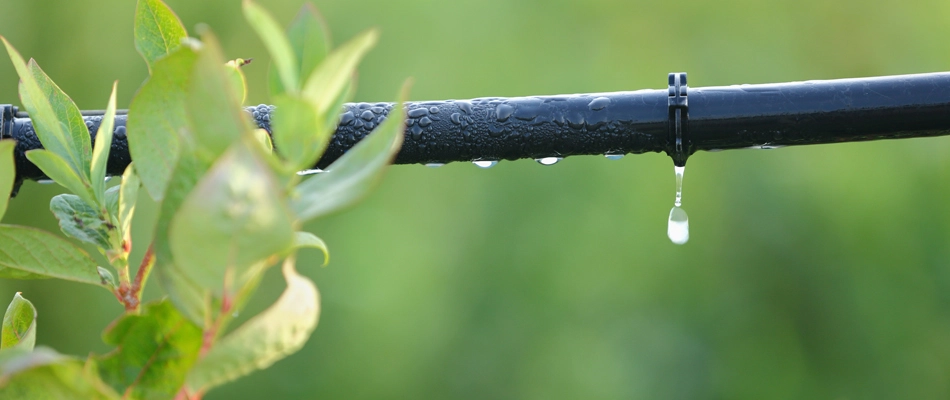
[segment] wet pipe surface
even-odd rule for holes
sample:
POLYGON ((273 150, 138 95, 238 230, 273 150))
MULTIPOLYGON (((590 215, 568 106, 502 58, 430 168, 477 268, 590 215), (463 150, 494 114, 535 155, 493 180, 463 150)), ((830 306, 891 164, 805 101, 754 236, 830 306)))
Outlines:
MULTIPOLYGON (((627 92, 416 102, 407 103, 405 141, 394 162, 398 164, 440 164, 459 161, 478 161, 480 166, 491 166, 494 161, 530 158, 546 164, 568 156, 598 154, 612 156, 650 152, 673 152, 667 90, 643 90, 627 92)), ((945 135, 950 134, 950 72, 882 77, 699 88, 689 88, 688 136, 683 139, 687 155, 699 150, 718 150, 753 147, 768 148, 784 146, 945 135)), ((314 167, 324 169, 388 117, 392 103, 349 103, 343 107, 338 128, 323 158, 314 167)), ((23 152, 41 147, 29 118, 6 107, 2 128, 3 137, 19 140, 16 150, 18 179, 43 179, 43 174, 25 158, 23 152)), ((107 171, 112 175, 120 175, 131 160, 127 142, 126 115, 119 115, 107 171)), ((270 123, 273 116, 280 113, 271 106, 260 105, 246 110, 263 129, 280 129, 270 123)), ((85 116, 91 134, 97 130, 102 116, 85 116)))

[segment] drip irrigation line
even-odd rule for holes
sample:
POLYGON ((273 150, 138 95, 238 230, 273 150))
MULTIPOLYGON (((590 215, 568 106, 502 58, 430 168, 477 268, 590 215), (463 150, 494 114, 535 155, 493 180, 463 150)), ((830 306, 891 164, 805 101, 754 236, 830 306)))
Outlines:
MULTIPOLYGON (((393 162, 397 164, 441 164, 460 161, 490 161, 590 155, 614 155, 665 152, 681 167, 693 152, 745 148, 771 148, 787 146, 950 135, 950 72, 924 74, 767 84, 688 88, 685 72, 669 74, 668 89, 605 93, 417 102, 408 102, 404 144, 393 162)), ((314 167, 324 169, 378 126, 392 109, 393 103, 345 103, 338 128, 324 156, 314 167)), ((24 152, 41 147, 28 116, 12 105, 1 105, 0 136, 18 140, 15 153, 18 179, 45 179, 43 173, 26 159, 24 152)), ((120 175, 131 160, 128 149, 125 114, 116 115, 114 138, 107 169, 110 175, 120 175)), ((263 105, 246 108, 258 126, 271 132, 271 115, 278 112, 273 106, 263 105)), ((91 134, 97 131, 102 118, 100 110, 82 113, 91 134)))

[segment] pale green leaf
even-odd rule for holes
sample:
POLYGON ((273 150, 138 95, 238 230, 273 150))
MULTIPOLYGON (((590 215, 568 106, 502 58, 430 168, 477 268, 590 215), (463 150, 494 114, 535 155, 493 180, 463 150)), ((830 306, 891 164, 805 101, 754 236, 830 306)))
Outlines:
POLYGON ((317 112, 322 115, 328 112, 336 113, 338 109, 331 109, 341 94, 345 92, 348 82, 353 75, 361 59, 375 44, 378 39, 378 34, 376 30, 369 30, 352 39, 339 48, 333 51, 307 79, 303 90, 304 96, 314 103, 317 108, 317 112))
POLYGON ((134 34, 135 48, 143 56, 151 71, 157 61, 173 52, 181 43, 182 39, 187 38, 187 32, 179 19, 169 7, 160 0, 139 0, 137 4, 134 22, 134 34))
POLYGON ((325 266, 329 263, 330 257, 328 248, 326 244, 323 240, 312 233, 304 231, 300 231, 295 233, 295 240, 294 245, 295 249, 306 248, 320 249, 324 256, 324 261, 323 266, 325 266))
POLYGON ((117 281, 112 273, 108 269, 101 267, 97 267, 97 271, 99 275, 100 279, 102 285, 105 286, 111 290, 113 290, 118 287, 117 281))
POLYGON ((182 386, 186 375, 197 359, 202 343, 202 332, 200 328, 186 319, 167 300, 143 305, 141 314, 125 314, 107 328, 103 334, 103 342, 116 347, 113 351, 96 358, 102 379, 116 390, 136 399, 172 399, 182 386))
POLYGON ((154 200, 161 200, 181 152, 180 136, 188 127, 188 122, 185 101, 188 86, 198 54, 190 47, 182 46, 172 54, 155 63, 150 77, 137 94, 130 105, 127 124, 129 149, 136 166, 136 171, 148 193, 154 200))
POLYGON ((101 281, 96 269, 96 264, 87 253, 66 240, 47 232, 28 227, 9 225, 0 225, 0 278, 26 279, 49 278, 56 278, 101 286, 101 281))
POLYGON ((261 146, 261 148, 265 150, 269 153, 273 153, 273 143, 270 134, 264 129, 253 129, 253 135, 256 140, 261 146))
MULTIPOLYGON (((298 63, 295 67, 298 76, 302 79, 309 76, 328 54, 330 50, 330 37, 328 27, 312 3, 307 2, 303 5, 288 29, 287 34, 291 47, 298 63)), ((271 95, 275 96, 287 91, 281 81, 280 76, 276 68, 271 68, 269 74, 269 86, 271 95)))
POLYGON ((402 104, 407 95, 409 84, 403 86, 399 99, 384 121, 370 134, 328 167, 327 172, 313 176, 297 186, 297 195, 293 200, 292 206, 301 220, 306 221, 338 210, 354 203, 367 194, 379 180, 390 161, 398 151, 402 143, 405 120, 404 108, 402 104))
POLYGON ((324 115, 325 121, 324 120, 325 129, 332 135, 336 130, 342 116, 342 112, 334 112, 334 110, 342 110, 344 104, 354 97, 356 89, 356 73, 347 80, 346 85, 337 98, 328 109, 329 111, 324 115))
POLYGON ((169 235, 171 250, 176 266, 192 281, 219 297, 225 294, 232 294, 254 275, 252 266, 291 247, 293 240, 293 222, 290 211, 282 199, 280 187, 255 144, 242 141, 232 146, 214 165, 189 194, 170 224, 169 235))
POLYGON ((119 215, 119 202, 120 192, 121 186, 114 186, 105 191, 105 205, 107 212, 111 215, 119 215))
POLYGON ((290 94, 276 96, 273 100, 277 110, 272 116, 273 139, 278 153, 286 162, 291 170, 296 171, 313 167, 328 145, 332 131, 328 130, 320 119, 312 102, 290 94))
POLYGON ((289 41, 278 23, 266 10, 250 0, 243 0, 243 10, 245 18, 263 42, 271 56, 283 86, 287 91, 296 92, 300 90, 300 76, 297 68, 299 64, 289 41))
POLYGON ((21 80, 19 91, 22 103, 30 114, 35 131, 44 148, 64 158, 67 164, 77 176, 88 178, 90 139, 79 111, 69 98, 32 62, 28 66, 21 56, 6 39, 0 36, 6 47, 8 53, 21 80), (80 125, 83 135, 78 135, 80 125))
POLYGON ((111 249, 113 246, 110 239, 117 227, 98 210, 90 206, 77 196, 69 194, 62 194, 54 197, 50 202, 50 209, 59 222, 60 227, 65 235, 87 243, 92 244, 104 249, 111 249))
POLYGON ((7 349, 15 347, 19 347, 32 350, 35 344, 36 334, 36 319, 37 313, 35 308, 30 301, 22 297, 21 293, 17 292, 5 312, 0 330, 0 349, 7 349))
POLYGON ((247 83, 245 75, 241 67, 248 64, 251 60, 239 59, 241 58, 229 61, 225 64, 226 68, 227 77, 232 87, 234 93, 236 94, 240 104, 244 104, 247 94, 247 83))
POLYGON ((117 217, 120 226, 126 240, 130 234, 132 218, 135 210, 135 206, 141 182, 132 164, 130 164, 126 169, 122 177, 122 181, 120 186, 117 217))
MULTIPOLYGON (((57 119, 66 131, 67 136, 64 145, 69 152, 58 155, 68 160, 74 160, 73 166, 80 177, 86 180, 90 179, 89 173, 91 162, 91 141, 89 131, 78 107, 44 72, 32 58, 29 62, 30 72, 51 105, 57 119)), ((35 101, 32 96, 30 100, 35 101)))
POLYGON ((0 398, 5 399, 107 400, 117 400, 121 398, 99 378, 94 368, 89 368, 76 358, 61 355, 48 348, 39 347, 32 351, 16 348, 0 351, 0 398))
POLYGON ((200 176, 204 174, 209 167, 201 163, 190 153, 183 153, 178 161, 171 179, 164 199, 161 204, 159 217, 156 223, 155 234, 153 242, 155 257, 155 264, 153 268, 158 280, 171 300, 180 311, 194 323, 203 325, 207 320, 205 316, 210 312, 207 307, 212 305, 206 303, 206 289, 201 287, 193 281, 176 266, 169 243, 169 224, 181 205, 197 183, 200 176))
POLYGON ((2 218, 6 211, 11 193, 15 182, 16 176, 15 163, 13 154, 16 144, 15 140, 0 140, 0 218, 2 218))
POLYGON ((56 182, 70 190, 89 204, 97 204, 92 192, 91 184, 87 181, 83 181, 67 163, 65 160, 58 155, 44 149, 37 149, 26 152, 27 159, 37 166, 43 173, 56 182))
POLYGON ((199 361, 188 375, 186 382, 191 390, 206 390, 233 380, 257 370, 266 368, 302 348, 316 327, 319 315, 319 295, 316 287, 309 279, 298 274, 294 269, 294 258, 289 258, 284 263, 282 268, 287 284, 287 288, 276 303, 260 314, 254 317, 217 342, 213 348, 199 361))
POLYGON ((229 81, 223 56, 217 39, 208 31, 202 38, 204 44, 199 51, 186 96, 186 106, 188 119, 192 132, 198 157, 204 161, 214 160, 240 138, 251 135, 250 116, 243 110, 229 81))
POLYGON ((91 177, 92 188, 96 198, 100 204, 104 203, 105 181, 106 168, 113 138, 113 133, 116 110, 116 100, 117 82, 115 82, 108 102, 107 107, 96 135, 95 143, 92 154, 91 177))

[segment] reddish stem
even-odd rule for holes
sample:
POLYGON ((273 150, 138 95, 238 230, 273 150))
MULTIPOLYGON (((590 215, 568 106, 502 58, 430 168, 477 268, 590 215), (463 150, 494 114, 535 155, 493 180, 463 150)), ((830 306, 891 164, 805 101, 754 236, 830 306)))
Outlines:
MULTIPOLYGON (((147 279, 155 262, 155 257, 152 244, 150 245, 145 254, 137 272, 133 283, 130 289, 129 297, 134 301, 133 309, 136 309, 141 301, 141 294, 144 284, 145 279, 147 279)), ((129 305, 127 304, 127 310, 129 305)))

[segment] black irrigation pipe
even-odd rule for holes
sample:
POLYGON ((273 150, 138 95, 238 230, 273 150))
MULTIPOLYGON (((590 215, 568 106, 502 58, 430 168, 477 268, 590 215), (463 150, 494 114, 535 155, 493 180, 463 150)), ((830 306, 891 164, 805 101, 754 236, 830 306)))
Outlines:
MULTIPOLYGON (((696 151, 771 147, 950 135, 950 72, 865 78, 698 88, 687 88, 685 73, 669 74, 668 89, 608 93, 418 102, 407 103, 408 118, 404 143, 394 162, 398 164, 438 164, 459 161, 490 161, 602 154, 665 152, 673 158, 675 165, 685 165, 687 157, 696 151)), ((315 167, 325 168, 381 123, 393 106, 389 103, 351 103, 344 106, 341 122, 325 154, 315 167)), ((28 116, 9 105, 3 105, 0 135, 18 140, 15 156, 18 179, 45 179, 41 171, 25 159, 24 152, 41 147, 28 116)), ((118 115, 107 173, 119 176, 131 160, 127 146, 126 115, 118 115)), ((262 105, 247 108, 259 126, 270 131, 271 114, 276 112, 273 106, 262 105)), ((101 112, 86 112, 84 118, 91 133, 96 131, 101 121, 101 112)))

